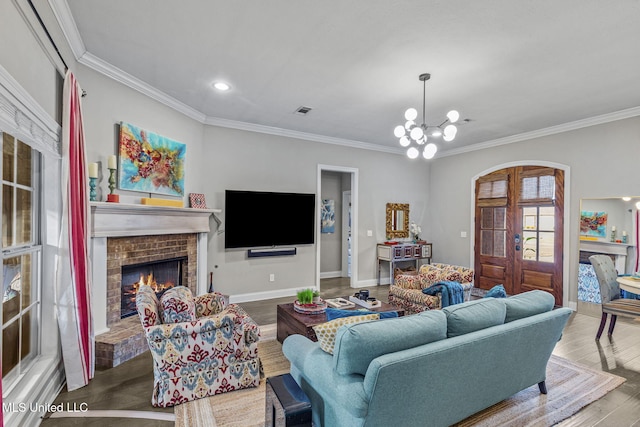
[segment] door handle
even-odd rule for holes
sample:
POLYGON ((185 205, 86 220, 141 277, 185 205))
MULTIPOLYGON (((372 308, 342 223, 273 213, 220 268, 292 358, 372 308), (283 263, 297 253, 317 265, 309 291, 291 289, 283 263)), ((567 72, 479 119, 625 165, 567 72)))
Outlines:
POLYGON ((521 248, 520 245, 516 245, 515 248, 516 251, 520 251, 521 248))
POLYGON ((520 243, 520 236, 519 234, 515 234, 514 236, 514 240, 516 244, 520 243))

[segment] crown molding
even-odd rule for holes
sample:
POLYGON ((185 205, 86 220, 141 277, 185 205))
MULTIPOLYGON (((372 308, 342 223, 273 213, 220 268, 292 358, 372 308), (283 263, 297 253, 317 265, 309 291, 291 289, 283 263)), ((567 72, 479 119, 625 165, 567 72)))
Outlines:
POLYGON ((82 64, 108 77, 149 97, 201 123, 205 123, 206 115, 181 102, 161 91, 92 54, 87 51, 77 60, 82 64))
MULTIPOLYGON (((262 125, 207 116, 203 113, 181 102, 161 91, 88 52, 86 50, 66 0, 49 0, 57 20, 78 62, 175 110, 203 124, 299 139, 330 144, 400 155, 405 155, 404 149, 399 148, 326 136, 262 125)), ((619 111, 520 134, 479 143, 439 153, 434 159, 461 154, 570 131, 640 115, 640 106, 619 111)))
POLYGON ((209 117, 148 84, 88 52, 86 52, 77 60, 82 64, 96 71, 161 103, 203 124, 273 135, 281 136, 348 147, 401 155, 405 152, 398 148, 363 142, 297 131, 262 125, 214 117, 209 117))
POLYGON ((212 117, 207 117, 205 124, 210 125, 241 130, 273 135, 304 140, 348 147, 382 152, 392 154, 404 154, 403 150, 395 147, 385 146, 353 140, 338 138, 298 131, 238 121, 212 117))
POLYGON ((79 60, 87 51, 69 7, 66 0, 49 0, 50 7, 54 14, 76 60, 79 60))
POLYGON ((479 143, 446 151, 437 157, 444 157, 462 154, 479 150, 520 142, 575 130, 616 121, 634 117, 640 116, 640 107, 634 107, 627 109, 562 124, 529 132, 479 143))
MULTIPOLYGON (((91 54, 86 51, 78 61, 82 64, 171 108, 203 124, 310 141, 399 155, 404 155, 405 151, 399 148, 357 141, 262 125, 208 116, 179 101, 163 92, 91 54)), ((628 109, 528 132, 445 151, 438 155, 434 159, 467 153, 480 150, 524 141, 615 121, 633 117, 640 116, 640 107, 634 107, 628 109)))

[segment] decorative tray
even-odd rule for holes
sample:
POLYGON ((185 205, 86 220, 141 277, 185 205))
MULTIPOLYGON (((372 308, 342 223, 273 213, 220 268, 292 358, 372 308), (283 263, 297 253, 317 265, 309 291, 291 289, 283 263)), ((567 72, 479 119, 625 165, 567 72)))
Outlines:
POLYGON ((300 304, 297 299, 294 303, 294 311, 303 314, 309 315, 313 315, 322 314, 326 312, 327 304, 324 300, 320 299, 318 303, 304 304, 300 304))
POLYGON ((362 300, 354 296, 349 296, 349 300, 357 305, 370 309, 373 308, 377 308, 381 307, 382 304, 380 300, 370 301, 362 300))
POLYGON ((351 308, 355 307, 355 303, 354 303, 343 298, 336 298, 332 299, 329 299, 325 300, 329 307, 338 308, 344 309, 347 308, 351 308))

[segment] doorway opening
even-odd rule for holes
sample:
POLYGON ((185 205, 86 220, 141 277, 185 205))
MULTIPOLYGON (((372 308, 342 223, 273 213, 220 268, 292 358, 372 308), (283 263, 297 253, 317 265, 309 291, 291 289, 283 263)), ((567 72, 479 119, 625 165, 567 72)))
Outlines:
POLYGON ((320 290, 320 279, 332 277, 348 277, 350 287, 356 287, 358 270, 357 249, 357 220, 358 168, 326 165, 318 165, 317 174, 317 190, 318 212, 326 211, 327 207, 333 205, 336 218, 335 229, 328 228, 319 221, 317 225, 316 266, 316 287, 320 290))

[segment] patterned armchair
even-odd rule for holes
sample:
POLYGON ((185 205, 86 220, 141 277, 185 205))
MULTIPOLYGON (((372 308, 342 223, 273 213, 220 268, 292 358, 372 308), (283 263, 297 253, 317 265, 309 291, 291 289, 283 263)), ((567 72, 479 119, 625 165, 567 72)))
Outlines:
POLYGON ((442 307, 441 298, 441 293, 434 296, 424 294, 421 290, 429 287, 439 281, 455 281, 461 283, 464 293, 464 300, 469 302, 473 285, 474 270, 469 268, 447 264, 434 263, 430 264, 425 264, 421 266, 417 275, 398 275, 395 279, 395 283, 389 287, 389 303, 398 307, 404 308, 408 315, 432 309, 439 309, 442 307))
POLYGON ((154 291, 148 286, 141 286, 136 297, 136 305, 154 362, 154 387, 151 400, 154 406, 167 407, 208 396, 234 390, 257 386, 259 382, 259 361, 257 347, 259 336, 259 328, 241 307, 234 304, 227 306, 223 296, 218 293, 211 293, 193 298, 188 288, 178 287, 167 290, 159 302, 154 291))

